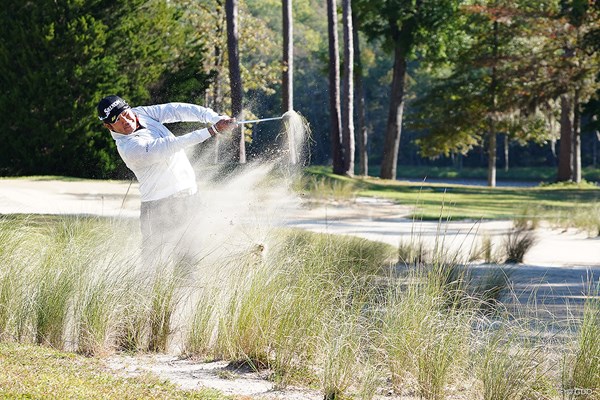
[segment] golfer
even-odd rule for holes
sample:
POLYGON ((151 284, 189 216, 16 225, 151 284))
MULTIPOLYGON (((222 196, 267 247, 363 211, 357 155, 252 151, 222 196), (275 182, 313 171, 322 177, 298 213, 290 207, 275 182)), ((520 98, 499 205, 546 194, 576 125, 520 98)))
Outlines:
POLYGON ((119 153, 126 165, 135 175, 138 181, 141 198, 140 219, 143 259, 147 262, 150 257, 165 256, 164 252, 176 251, 176 255, 189 254, 190 249, 180 249, 185 241, 184 236, 194 217, 194 212, 198 207, 196 196, 197 188, 195 173, 184 151, 186 147, 196 145, 220 133, 228 132, 236 126, 235 119, 221 116, 208 108, 186 103, 172 103, 131 108, 121 97, 110 95, 101 100, 97 106, 98 116, 114 139, 119 153), (196 130, 181 136, 175 136, 162 124, 185 121, 212 124, 210 127, 196 130), (171 244, 170 248, 165 248, 165 244, 171 244), (155 254, 158 250, 163 254, 155 254))

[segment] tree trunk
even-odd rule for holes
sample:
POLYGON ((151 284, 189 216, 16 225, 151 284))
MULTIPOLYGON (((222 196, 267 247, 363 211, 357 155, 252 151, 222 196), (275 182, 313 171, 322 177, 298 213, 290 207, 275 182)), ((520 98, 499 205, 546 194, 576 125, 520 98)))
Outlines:
MULTIPOLYGON (((222 79, 220 71, 221 71, 223 63, 223 51, 220 40, 216 40, 213 48, 214 60, 214 67, 215 75, 213 80, 213 84, 210 102, 207 102, 213 110, 219 113, 223 113, 222 79)), ((223 26, 226 21, 222 17, 223 4, 220 0, 217 1, 220 18, 217 19, 216 28, 216 34, 218 38, 222 37, 223 31, 223 26)), ((214 162, 219 164, 220 156, 221 138, 217 135, 214 139, 214 162)))
POLYGON ((507 172, 509 171, 509 137, 507 133, 504 137, 504 171, 507 172))
POLYGON ((592 139, 593 144, 592 153, 593 154, 592 159, 592 164, 593 168, 596 168, 598 164, 598 143, 600 140, 600 131, 596 130, 594 133, 594 137, 592 139))
POLYGON ((362 67, 358 30, 358 22, 356 19, 354 11, 352 15, 353 23, 353 36, 355 63, 354 75, 357 101, 358 131, 358 150, 359 166, 359 175, 364 176, 368 176, 368 157, 367 142, 368 140, 365 113, 365 101, 362 77, 362 67))
POLYGON ((573 179, 573 172, 572 168, 573 164, 572 139, 573 135, 572 118, 572 109, 571 100, 567 94, 562 94, 561 99, 560 144, 559 153, 558 173, 557 178, 558 182, 565 181, 569 181, 573 179))
POLYGON ((488 136, 488 172, 487 183, 489 187, 496 187, 496 182, 497 136, 496 132, 497 94, 497 84, 496 63, 498 60, 499 41, 498 36, 498 21, 494 19, 493 26, 493 46, 492 53, 493 63, 491 75, 490 93, 491 95, 491 115, 489 123, 490 130, 488 136))
POLYGON ((342 144, 341 131, 341 115, 340 96, 339 92, 340 82, 339 74, 340 72, 338 46, 337 17, 337 13, 336 0, 327 0, 329 51, 329 92, 330 114, 330 127, 331 149, 333 161, 333 173, 340 175, 344 175, 344 152, 342 144))
POLYGON ((353 37, 351 0, 342 0, 343 10, 344 59, 343 89, 344 95, 343 108, 342 117, 343 115, 342 127, 342 137, 344 148, 345 160, 344 164, 345 174, 349 176, 354 176, 355 143, 354 132, 354 110, 353 106, 354 100, 354 89, 353 82, 354 76, 353 72, 354 64, 354 52, 353 37))
POLYGON ((487 183, 489 187, 496 187, 496 161, 497 157, 496 155, 497 139, 497 135, 495 129, 495 121, 492 119, 490 122, 490 130, 488 136, 488 172, 487 183))
POLYGON ((292 6, 292 0, 282 0, 283 18, 283 37, 282 84, 282 108, 284 113, 293 109, 293 29, 292 6))
MULTIPOLYGON (((292 0, 282 0, 283 42, 282 77, 282 107, 283 113, 293 110, 293 28, 292 5, 292 0)), ((289 156, 289 163, 294 165, 298 163, 298 159, 297 148, 293 132, 290 128, 287 133, 289 156)))
MULTIPOLYGON (((213 86, 211 108, 218 113, 222 113, 222 96, 221 77, 220 72, 222 64, 222 50, 220 45, 216 44, 214 47, 215 67, 216 74, 214 78, 214 82, 213 86)), ((221 139, 218 134, 215 138, 215 145, 214 162, 218 164, 220 158, 221 139)), ((217 31, 220 35, 223 27, 219 26, 217 31)))
MULTIPOLYGON (((380 177, 384 179, 396 179, 397 165, 403 116, 406 74, 407 72, 407 58, 414 41, 414 37, 417 29, 416 13, 413 16, 403 21, 401 29, 398 25, 398 21, 392 18, 388 19, 388 25, 394 45, 394 61, 392 82, 388 117, 386 129, 380 177)), ((422 0, 416 0, 415 5, 417 11, 421 6, 422 0)))
MULTIPOLYGON (((232 117, 243 119, 243 110, 242 106, 243 100, 243 91, 240 67, 239 48, 238 4, 237 0, 226 0, 227 38, 228 55, 229 65, 229 73, 231 89, 232 117)), ((242 164, 246 162, 245 142, 243 132, 243 124, 234 129, 232 136, 234 143, 233 148, 234 157, 238 162, 242 164)))
POLYGON ((401 37, 396 21, 389 21, 395 38, 393 75, 389 110, 384 145, 380 177, 383 179, 396 179, 398 154, 400 141, 404 105, 405 81, 407 66, 407 58, 408 49, 402 41, 411 39, 401 37))
POLYGON ((573 144, 573 182, 580 183, 582 178, 581 165, 581 147, 580 126, 581 118, 579 108, 579 89, 576 89, 574 98, 573 103, 573 144))

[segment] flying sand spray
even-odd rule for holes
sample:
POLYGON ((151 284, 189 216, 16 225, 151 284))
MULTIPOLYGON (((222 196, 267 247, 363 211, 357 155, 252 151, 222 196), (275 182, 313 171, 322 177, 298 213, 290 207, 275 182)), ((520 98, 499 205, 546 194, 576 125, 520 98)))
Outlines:
POLYGON ((180 282, 177 294, 180 298, 180 304, 175 305, 169 323, 175 333, 170 339, 169 348, 174 349, 184 345, 184 329, 199 298, 211 295, 216 288, 220 288, 224 301, 235 295, 237 277, 255 274, 260 263, 269 263, 271 249, 277 249, 283 237, 280 230, 301 207, 300 198, 292 189, 301 171, 295 167, 302 163, 306 155, 307 140, 310 136, 309 124, 301 115, 290 110, 280 117, 243 121, 237 121, 239 125, 282 120, 277 149, 262 156, 258 155, 242 168, 232 169, 215 166, 212 151, 206 151, 192 161, 194 167, 200 169, 202 178, 198 181, 199 189, 198 205, 188 216, 189 222, 160 249, 155 268, 139 262, 139 277, 150 282, 154 279, 164 280, 170 277, 180 282))
MULTIPOLYGON (((310 133, 309 123, 298 113, 290 110, 279 117, 237 121, 238 125, 275 121, 282 121, 279 137, 281 141, 276 145, 279 151, 270 151, 263 156, 259 156, 233 173, 227 172, 220 168, 204 170, 200 191, 202 195, 202 216, 196 223, 193 230, 200 232, 198 236, 211 238, 200 247, 202 253, 208 252, 220 259, 230 258, 232 254, 241 253, 250 242, 253 248, 264 248, 274 226, 281 226, 290 211, 297 209, 299 199, 292 189, 300 170, 294 167, 300 165, 307 155, 306 146, 310 133), (285 168, 286 163, 292 168, 285 168), (210 248, 214 245, 219 248, 210 248)), ((210 164, 210 152, 206 152, 206 158, 196 160, 197 165, 210 164)), ((191 237, 197 236, 189 232, 191 237)))
POLYGON ((238 125, 247 124, 251 124, 270 121, 282 120, 284 125, 288 141, 289 163, 293 165, 297 164, 299 161, 299 155, 301 152, 301 146, 304 146, 306 132, 308 131, 308 125, 306 122, 297 112, 290 110, 285 113, 280 117, 273 117, 260 119, 237 121, 238 125))

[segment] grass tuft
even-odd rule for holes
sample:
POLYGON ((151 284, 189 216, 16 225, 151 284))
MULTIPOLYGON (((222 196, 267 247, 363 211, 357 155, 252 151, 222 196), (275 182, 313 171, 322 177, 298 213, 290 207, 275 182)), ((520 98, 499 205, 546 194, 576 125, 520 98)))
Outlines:
POLYGON ((536 243, 536 238, 534 233, 528 230, 514 229, 506 236, 504 243, 504 247, 506 255, 505 263, 513 264, 516 263, 522 263, 526 254, 536 243))
POLYGON ((572 359, 568 360, 568 368, 570 372, 566 381, 563 385, 564 389, 573 393, 580 392, 582 395, 576 398, 595 400, 600 398, 600 283, 594 288, 589 288, 587 297, 584 306, 583 320, 578 330, 577 345, 572 359))

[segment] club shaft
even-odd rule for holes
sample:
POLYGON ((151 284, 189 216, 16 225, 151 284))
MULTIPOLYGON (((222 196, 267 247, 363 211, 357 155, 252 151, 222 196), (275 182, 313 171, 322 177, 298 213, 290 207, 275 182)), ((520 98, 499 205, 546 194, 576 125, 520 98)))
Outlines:
POLYGON ((239 121, 236 123, 241 124, 245 124, 262 122, 266 121, 279 120, 280 120, 284 117, 272 117, 274 118, 269 118, 250 120, 239 121))

